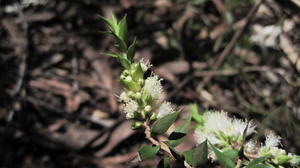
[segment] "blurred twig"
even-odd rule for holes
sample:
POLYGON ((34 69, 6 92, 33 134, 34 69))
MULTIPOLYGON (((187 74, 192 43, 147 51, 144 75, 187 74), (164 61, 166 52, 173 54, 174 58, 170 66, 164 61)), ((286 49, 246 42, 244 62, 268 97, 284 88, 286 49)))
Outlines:
MULTIPOLYGON (((262 3, 264 3, 265 0, 261 0, 254 6, 253 6, 249 13, 246 16, 244 24, 241 29, 237 30, 229 43, 226 47, 222 52, 216 61, 212 66, 212 69, 215 70, 219 68, 222 64, 226 57, 231 53, 239 39, 241 38, 247 27, 249 25, 253 18, 257 10, 262 3)), ((206 84, 208 84, 212 77, 213 76, 208 76, 204 78, 203 81, 199 87, 199 88, 203 88, 206 84)))

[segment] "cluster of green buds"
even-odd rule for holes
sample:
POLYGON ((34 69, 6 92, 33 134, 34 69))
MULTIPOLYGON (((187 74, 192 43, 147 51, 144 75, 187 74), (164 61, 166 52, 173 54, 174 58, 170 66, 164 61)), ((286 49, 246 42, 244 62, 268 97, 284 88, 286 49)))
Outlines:
POLYGON ((120 94, 119 99, 124 105, 124 113, 126 114, 126 118, 135 120, 140 122, 135 123, 134 127, 140 126, 142 121, 151 120, 155 120, 168 114, 174 112, 173 108, 169 102, 163 102, 165 95, 161 83, 161 79, 156 75, 153 72, 149 77, 145 78, 145 72, 152 66, 149 62, 141 60, 142 61, 134 61, 133 58, 135 54, 136 42, 136 38, 127 48, 126 38, 127 30, 126 15, 119 21, 117 19, 113 14, 110 20, 103 17, 99 16, 104 22, 106 22, 109 28, 109 31, 105 31, 104 33, 113 35, 116 39, 117 43, 117 48, 119 49, 119 53, 107 53, 106 55, 116 58, 122 65, 124 69, 120 76, 120 83, 124 86, 124 91, 120 94))

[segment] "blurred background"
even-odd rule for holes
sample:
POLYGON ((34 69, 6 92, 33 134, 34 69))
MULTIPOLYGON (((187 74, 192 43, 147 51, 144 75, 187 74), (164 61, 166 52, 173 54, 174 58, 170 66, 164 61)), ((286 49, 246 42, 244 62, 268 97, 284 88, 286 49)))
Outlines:
MULTIPOLYGON (((114 59, 104 56, 105 52, 116 51, 113 38, 98 32, 106 28, 97 16, 98 14, 109 18, 112 10, 119 18, 126 14, 129 28, 129 43, 137 36, 138 42, 136 59, 151 60, 153 71, 164 79, 163 84, 168 94, 168 100, 178 107, 183 107, 183 116, 187 113, 187 104, 198 103, 202 113, 205 109, 228 111, 231 116, 253 119, 258 125, 258 139, 262 141, 265 131, 272 130, 283 138, 282 146, 290 152, 300 155, 300 46, 300 0, 136 0, 0 0, 0 160, 0 168, 47 168, 70 167, 86 168, 115 167, 155 167, 159 160, 157 157, 149 161, 139 162, 135 159, 137 149, 145 142, 143 133, 130 130, 131 122, 126 120, 116 97, 121 91, 118 79, 122 67, 114 59)), ((194 145, 192 131, 185 143, 178 147, 183 150, 194 145)))

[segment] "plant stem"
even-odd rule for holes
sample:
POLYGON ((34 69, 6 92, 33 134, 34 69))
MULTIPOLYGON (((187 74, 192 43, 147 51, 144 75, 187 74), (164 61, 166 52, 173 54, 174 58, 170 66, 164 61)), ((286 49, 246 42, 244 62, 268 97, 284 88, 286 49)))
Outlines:
MULTIPOLYGON (((143 125, 145 129, 144 134, 145 132, 146 138, 147 139, 153 144, 157 146, 160 146, 163 151, 168 155, 173 158, 174 158, 168 146, 163 142, 155 140, 151 135, 151 130, 149 124, 148 120, 147 122, 146 120, 143 124, 143 125)), ((184 162, 184 166, 187 168, 192 168, 185 160, 184 162)))

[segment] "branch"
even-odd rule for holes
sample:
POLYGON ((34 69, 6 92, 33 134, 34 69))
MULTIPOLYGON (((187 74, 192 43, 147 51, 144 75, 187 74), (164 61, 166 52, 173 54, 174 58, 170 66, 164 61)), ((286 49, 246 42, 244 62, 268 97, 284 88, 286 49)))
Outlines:
MULTIPOLYGON (((160 146, 163 151, 168 155, 173 158, 174 158, 168 146, 163 142, 155 140, 151 135, 151 130, 149 124, 148 120, 147 122, 146 120, 143 124, 143 125, 145 129, 144 134, 145 132, 146 138, 147 139, 153 144, 157 146, 160 146)), ((187 168, 192 168, 185 160, 184 162, 184 166, 187 168)))

